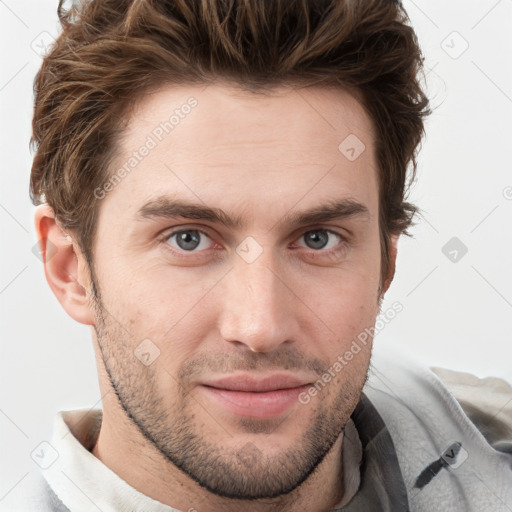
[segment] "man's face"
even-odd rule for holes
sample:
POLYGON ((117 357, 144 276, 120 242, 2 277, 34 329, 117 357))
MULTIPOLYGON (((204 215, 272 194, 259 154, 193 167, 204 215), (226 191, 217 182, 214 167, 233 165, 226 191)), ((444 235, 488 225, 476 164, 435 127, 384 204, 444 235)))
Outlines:
POLYGON ((166 87, 144 99, 131 118, 113 169, 114 173, 132 158, 129 173, 101 200, 97 236, 94 248, 95 278, 100 296, 96 333, 106 370, 127 415, 164 457, 215 494, 246 499, 278 496, 294 489, 310 475, 336 441, 360 397, 369 364, 371 344, 358 342, 360 350, 348 360, 346 356, 358 334, 374 324, 378 309, 380 259, 377 174, 372 125, 360 104, 345 91, 314 88, 293 90, 280 88, 265 96, 242 91, 221 83, 207 87, 166 87), (338 203, 339 216, 299 219, 301 213, 338 203), (184 209, 177 215, 176 202, 191 204, 220 213, 225 222, 184 209), (161 126, 178 109, 171 128, 161 126), (308 391, 317 382, 317 393, 308 391))

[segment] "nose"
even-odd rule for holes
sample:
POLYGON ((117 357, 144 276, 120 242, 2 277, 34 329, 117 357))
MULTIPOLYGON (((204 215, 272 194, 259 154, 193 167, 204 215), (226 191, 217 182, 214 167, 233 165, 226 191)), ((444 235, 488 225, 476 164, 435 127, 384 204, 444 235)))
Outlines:
POLYGON ((271 256, 267 257, 264 252, 255 262, 248 263, 241 258, 236 258, 233 269, 225 278, 222 289, 222 311, 219 328, 222 339, 229 342, 246 345, 252 352, 271 352, 284 343, 291 342, 298 336, 297 307, 297 299, 284 276, 281 268, 276 265, 271 256))

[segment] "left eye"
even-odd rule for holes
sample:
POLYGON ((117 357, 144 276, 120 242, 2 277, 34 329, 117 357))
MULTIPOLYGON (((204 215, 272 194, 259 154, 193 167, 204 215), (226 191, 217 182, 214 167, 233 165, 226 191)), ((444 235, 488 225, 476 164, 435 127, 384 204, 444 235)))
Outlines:
POLYGON ((335 232, 325 229, 316 229, 307 232, 302 235, 301 238, 304 238, 309 245, 309 248, 317 250, 322 249, 328 250, 334 248, 339 242, 343 240, 342 236, 335 232), (328 245, 329 239, 334 234, 334 245, 331 241, 331 245, 326 247, 328 245), (338 239, 336 242, 336 238, 338 239))

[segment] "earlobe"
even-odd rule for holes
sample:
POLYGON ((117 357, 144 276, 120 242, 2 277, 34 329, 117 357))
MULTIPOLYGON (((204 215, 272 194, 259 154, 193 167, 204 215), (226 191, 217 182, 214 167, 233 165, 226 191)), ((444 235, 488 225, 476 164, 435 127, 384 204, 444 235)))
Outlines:
POLYGON ((68 314, 78 322, 88 325, 94 325, 94 317, 91 310, 89 301, 90 285, 86 270, 87 265, 76 243, 57 223, 53 210, 47 203, 37 207, 35 214, 35 227, 38 239, 47 282, 60 303, 68 314))

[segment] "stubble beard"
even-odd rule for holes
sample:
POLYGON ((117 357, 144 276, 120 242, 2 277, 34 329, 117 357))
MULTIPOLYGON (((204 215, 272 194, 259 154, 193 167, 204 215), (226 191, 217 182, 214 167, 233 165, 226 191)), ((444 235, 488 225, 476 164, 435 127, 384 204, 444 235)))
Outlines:
MULTIPOLYGON (((221 438, 234 430, 231 426, 226 430, 216 421, 212 422, 212 428, 221 436, 217 439, 202 432, 191 406, 202 412, 204 408, 186 391, 179 378, 169 376, 170 389, 176 390, 178 397, 173 407, 166 405, 159 393, 154 368, 145 366, 132 354, 136 344, 114 320, 106 321, 105 309, 98 296, 94 302, 97 313, 96 331, 98 344, 110 383, 126 416, 148 442, 158 450, 166 460, 202 487, 217 496, 239 500, 252 500, 277 498, 289 494, 300 486, 318 467, 344 430, 345 425, 358 401, 367 375, 362 376, 358 379, 346 378, 332 404, 327 404, 321 395, 317 412, 293 447, 278 455, 270 456, 259 449, 264 442, 264 438, 280 427, 268 421, 241 417, 239 425, 244 434, 254 433, 254 443, 247 442, 238 448, 221 448, 221 438)), ((205 417, 209 419, 216 413, 205 411, 205 417)))

